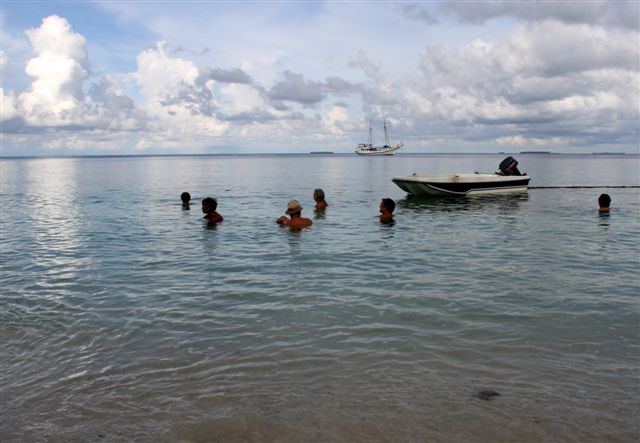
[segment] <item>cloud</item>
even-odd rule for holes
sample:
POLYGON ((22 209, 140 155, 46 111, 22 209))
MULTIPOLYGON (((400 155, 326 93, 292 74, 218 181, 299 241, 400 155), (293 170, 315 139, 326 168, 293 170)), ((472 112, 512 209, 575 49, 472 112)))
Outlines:
POLYGON ((274 84, 267 94, 270 99, 276 101, 290 101, 300 103, 306 105, 313 105, 325 99, 326 95, 322 84, 318 82, 310 81, 305 80, 303 74, 298 74, 288 71, 283 71, 283 79, 274 84))
POLYGON ((110 77, 106 76, 100 79, 97 83, 92 84, 89 90, 88 95, 93 105, 93 112, 96 117, 95 120, 101 122, 98 126, 102 128, 116 131, 120 130, 125 131, 134 131, 143 130, 147 125, 147 115, 140 109, 136 105, 133 99, 119 92, 115 83, 110 77))
POLYGON ((32 81, 28 89, 14 98, 14 93, 2 93, 3 103, 2 119, 14 118, 12 124, 3 126, 4 132, 38 133, 48 128, 56 128, 75 131, 86 131, 99 128, 134 130, 140 128, 139 115, 131 99, 118 93, 108 78, 99 79, 96 84, 90 84, 91 73, 86 48, 86 39, 81 35, 74 32, 66 19, 54 15, 43 19, 41 27, 27 30, 26 34, 36 55, 28 60, 25 71, 32 81), (89 89, 89 94, 85 93, 85 88, 89 89))
MULTIPOLYGON (((518 29, 502 41, 490 42, 478 39, 460 48, 445 46, 428 48, 422 61, 423 81, 409 96, 411 105, 417 108, 415 112, 425 112, 441 119, 461 122, 468 128, 470 137, 476 137, 475 125, 490 127, 485 136, 516 131, 526 139, 575 132, 584 142, 605 135, 626 138, 637 132, 638 118, 637 49, 633 36, 607 33, 604 29, 580 25, 567 26, 556 22, 539 22, 518 29), (597 135, 584 131, 584 127, 597 128, 597 135), (420 106, 421 100, 429 104, 420 106)), ((575 142, 575 136, 567 138, 575 142)))
POLYGON ((244 124, 251 123, 264 123, 273 121, 278 120, 278 116, 270 112, 263 110, 257 109, 253 109, 255 110, 241 112, 233 114, 220 116, 223 121, 242 123, 244 124))
POLYGON ((252 84, 252 79, 247 73, 240 69, 229 70, 205 68, 201 73, 198 81, 201 82, 211 79, 221 82, 243 84, 252 84))
POLYGON ((339 106, 333 106, 322 118, 322 123, 330 133, 337 135, 342 135, 344 132, 344 125, 347 124, 348 125, 349 118, 348 117, 346 108, 339 106))
MULTIPOLYGON (((463 2, 451 0, 443 4, 441 10, 452 14, 461 22, 482 24, 492 19, 502 17, 512 17, 531 22, 549 20, 556 20, 566 24, 583 24, 597 26, 611 25, 636 30, 640 28, 640 22, 638 18, 640 14, 640 4, 635 1, 555 1, 536 2, 516 1, 485 1, 463 2)), ((414 5, 413 9, 420 9, 414 5)))
POLYGON ((280 111, 286 111, 290 108, 283 102, 290 102, 301 105, 305 107, 311 107, 324 101, 331 95, 360 94, 363 90, 362 85, 350 82, 335 76, 329 77, 324 81, 310 81, 305 79, 304 75, 291 72, 292 71, 283 71, 283 78, 275 83, 270 90, 261 89, 261 90, 273 108, 280 111))
POLYGON ((219 105, 217 97, 213 94, 210 76, 205 75, 192 61, 171 56, 166 42, 158 42, 156 45, 141 52, 137 58, 137 70, 134 76, 145 100, 141 105, 147 114, 151 116, 149 129, 155 132, 139 143, 137 148, 141 149, 151 146, 160 146, 173 147, 183 137, 191 136, 192 140, 223 134, 229 123, 220 121, 216 116, 219 105))
POLYGON ((0 88, 0 121, 5 121, 19 116, 16 105, 16 99, 14 94, 10 91, 5 92, 4 88, 0 88))
POLYGON ((19 96, 20 105, 26 122, 32 125, 62 126, 76 123, 83 119, 87 109, 85 105, 82 87, 89 76, 86 49, 85 51, 86 40, 80 35, 73 32, 67 20, 57 16, 51 16, 44 19, 40 28, 27 30, 26 33, 37 55, 27 63, 26 72, 33 80, 30 89, 19 96))
POLYGON ((431 13, 427 9, 416 3, 404 3, 399 5, 400 10, 403 16, 407 19, 419 21, 427 24, 428 25, 434 25, 439 23, 439 20, 431 13))
POLYGON ((355 83, 350 82, 338 77, 335 76, 326 78, 325 86, 325 90, 330 93, 337 94, 344 94, 361 93, 363 89, 362 85, 355 83))
MULTIPOLYGON (((14 93, 11 91, 7 91, 5 92, 4 88, 0 87, 0 121, 12 119, 18 116, 18 112, 16 106, 16 99, 14 93)), ((0 69, 4 69, 8 62, 8 58, 4 52, 5 51, 0 51, 0 69)))
MULTIPOLYGON (((199 67, 187 59, 172 56, 166 42, 160 42, 154 46, 143 51, 138 57, 138 67, 135 77, 145 97, 145 110, 157 120, 153 126, 157 128, 164 127, 163 131, 180 127, 179 133, 190 131, 195 134, 207 133, 221 135, 233 125, 246 125, 273 122, 283 118, 267 109, 263 96, 264 88, 254 85, 250 76, 241 69, 228 70, 206 67, 199 67), (164 73, 159 77, 158 72, 164 73)), ((139 145, 143 147, 149 146, 149 141, 139 145)))
POLYGON ((370 106, 376 107, 383 106, 391 106, 397 104, 399 96, 398 92, 402 89, 394 80, 390 74, 384 72, 380 63, 376 63, 371 60, 365 51, 360 50, 357 55, 348 62, 348 66, 362 70, 369 79, 369 83, 360 87, 362 95, 363 101, 370 106))
POLYGON ((159 42, 155 46, 142 51, 137 58, 138 69, 134 75, 146 100, 146 106, 149 111, 155 114, 167 115, 168 110, 164 102, 172 102, 181 95, 189 96, 189 89, 198 88, 200 93, 206 93, 201 85, 196 85, 196 80, 200 74, 198 68, 191 62, 185 59, 170 56, 166 42, 159 42))

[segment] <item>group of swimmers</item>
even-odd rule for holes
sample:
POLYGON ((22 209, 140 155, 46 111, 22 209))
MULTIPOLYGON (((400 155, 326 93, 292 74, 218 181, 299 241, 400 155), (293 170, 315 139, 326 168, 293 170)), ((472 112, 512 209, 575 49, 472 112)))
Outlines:
MULTIPOLYGON (((285 215, 279 217, 276 221, 279 225, 287 226, 293 229, 300 229, 311 226, 314 221, 301 215, 303 208, 298 200, 293 199, 288 202, 287 210, 285 212, 289 217, 285 215)), ((202 202, 202 211, 205 215, 204 218, 210 223, 218 223, 224 220, 223 216, 217 212, 217 200, 211 197, 206 197, 202 202)), ((394 222, 393 215, 395 208, 395 202, 389 198, 382 198, 379 209, 380 214, 379 218, 381 223, 386 224, 390 224, 394 222)), ((325 199, 325 192, 321 189, 315 189, 313 195, 316 211, 323 211, 327 208, 328 204, 325 199)), ((609 213, 610 209, 611 197, 607 194, 602 194, 598 197, 599 213, 609 213)), ((188 192, 181 193, 182 207, 189 210, 191 197, 188 192)))
MULTIPOLYGON (((301 212, 304 208, 301 205, 298 200, 293 199, 288 202, 287 210, 285 212, 289 217, 283 215, 275 221, 282 226, 287 226, 293 229, 300 229, 311 226, 314 222, 310 219, 302 216, 301 212)), ((202 211, 205 215, 204 218, 210 223, 218 223, 224 220, 223 216, 217 212, 217 200, 211 197, 206 197, 202 202, 202 211)), ((389 224, 393 223, 393 212, 395 209, 395 202, 389 198, 383 198, 379 206, 380 216, 380 222, 384 224, 389 224)), ((314 190, 313 195, 316 211, 323 211, 327 208, 328 204, 325 199, 325 194, 323 190, 318 188, 314 190)), ((182 192, 181 197, 182 205, 183 209, 190 209, 190 203, 191 197, 188 192, 182 192)))

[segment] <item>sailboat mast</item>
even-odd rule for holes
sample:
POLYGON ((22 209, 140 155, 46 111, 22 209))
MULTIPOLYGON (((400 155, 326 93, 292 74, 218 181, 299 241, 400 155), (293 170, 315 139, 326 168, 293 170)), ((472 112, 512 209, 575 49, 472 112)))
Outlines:
POLYGON ((386 123, 386 119, 384 119, 383 122, 385 138, 385 146, 390 146, 389 141, 389 139, 387 131, 386 123))
POLYGON ((372 129, 371 118, 369 121, 369 130, 368 145, 371 146, 372 146, 373 142, 372 137, 372 129))

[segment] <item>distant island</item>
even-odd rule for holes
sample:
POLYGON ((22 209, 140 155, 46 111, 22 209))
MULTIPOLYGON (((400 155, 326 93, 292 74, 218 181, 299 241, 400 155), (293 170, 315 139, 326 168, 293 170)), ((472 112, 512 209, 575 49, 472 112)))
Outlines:
POLYGON ((311 151, 310 154, 334 154, 334 152, 332 151, 311 151))
POLYGON ((592 155, 627 155, 623 152, 593 152, 592 155))
POLYGON ((520 154, 551 154, 551 151, 521 151, 520 154))

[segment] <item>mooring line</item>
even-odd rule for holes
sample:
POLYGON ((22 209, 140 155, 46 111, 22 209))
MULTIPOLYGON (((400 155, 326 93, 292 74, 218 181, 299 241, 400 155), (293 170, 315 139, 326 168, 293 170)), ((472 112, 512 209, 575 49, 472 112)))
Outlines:
POLYGON ((531 186, 527 189, 588 189, 609 188, 640 188, 640 185, 607 185, 593 186, 578 185, 574 186, 531 186))

